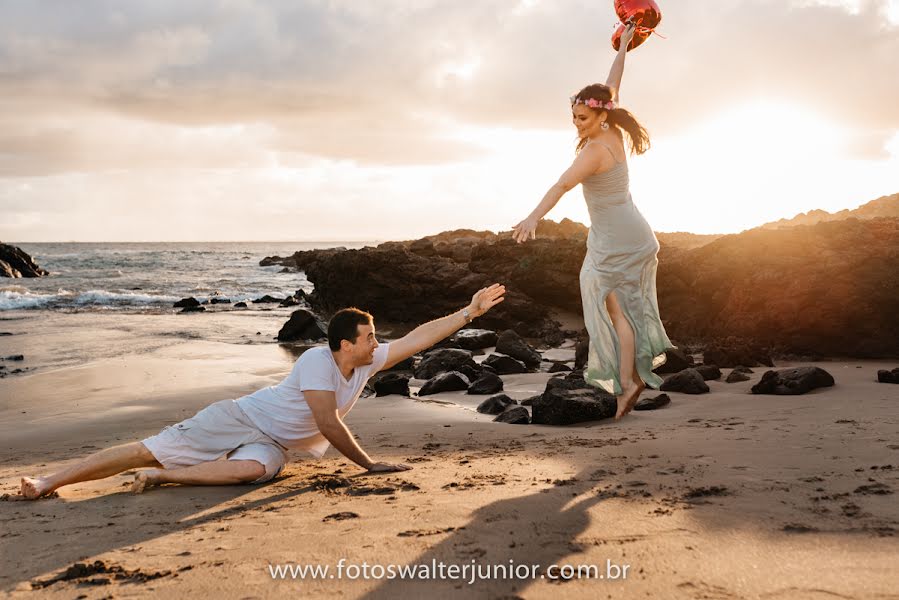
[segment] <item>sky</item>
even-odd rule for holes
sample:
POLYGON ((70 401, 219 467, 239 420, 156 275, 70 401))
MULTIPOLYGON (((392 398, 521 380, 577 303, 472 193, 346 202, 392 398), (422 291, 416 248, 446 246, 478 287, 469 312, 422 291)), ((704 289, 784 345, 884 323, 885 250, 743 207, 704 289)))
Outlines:
MULTIPOLYGON (((612 0, 208 0, 0 1, 0 241, 303 241, 411 239, 455 228, 506 230, 528 215, 573 159, 576 139, 567 98, 588 83, 605 82, 614 54, 609 41, 617 23, 612 0)), ((899 191, 899 0, 657 0, 664 16, 658 33, 627 56, 620 101, 650 130, 652 149, 630 160, 633 200, 655 230, 729 234, 813 209, 842 210, 899 191)), ((590 222, 579 187, 565 195, 547 218, 590 222)))

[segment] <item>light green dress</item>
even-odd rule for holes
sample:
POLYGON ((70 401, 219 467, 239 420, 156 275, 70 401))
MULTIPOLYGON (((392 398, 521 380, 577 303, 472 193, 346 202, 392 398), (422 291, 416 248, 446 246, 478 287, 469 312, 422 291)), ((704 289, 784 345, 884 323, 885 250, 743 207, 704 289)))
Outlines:
POLYGON ((587 252, 580 274, 580 284, 585 323, 590 339, 587 365, 584 372, 586 382, 615 395, 621 395, 619 339, 608 314, 605 302, 608 293, 614 293, 635 335, 635 359, 637 373, 648 386, 659 388, 663 379, 651 371, 665 362, 665 350, 672 346, 660 319, 656 291, 657 256, 659 244, 650 226, 634 204, 629 191, 629 175, 626 161, 622 161, 606 172, 588 177, 581 183, 591 220, 587 243, 587 252))

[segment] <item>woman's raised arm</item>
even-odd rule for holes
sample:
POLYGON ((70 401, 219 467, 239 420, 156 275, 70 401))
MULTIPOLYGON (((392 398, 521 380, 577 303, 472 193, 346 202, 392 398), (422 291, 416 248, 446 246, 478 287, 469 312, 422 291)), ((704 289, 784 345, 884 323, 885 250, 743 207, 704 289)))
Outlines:
POLYGON ((632 21, 622 33, 618 52, 610 70, 606 83, 608 87, 612 88, 613 101, 619 102, 619 91, 621 83, 628 46, 633 38, 636 26, 632 21))

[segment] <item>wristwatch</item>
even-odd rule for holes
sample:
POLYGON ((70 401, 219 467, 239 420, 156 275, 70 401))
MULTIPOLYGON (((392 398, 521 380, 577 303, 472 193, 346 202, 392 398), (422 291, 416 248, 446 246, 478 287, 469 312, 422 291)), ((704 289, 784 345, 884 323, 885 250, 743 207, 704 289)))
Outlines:
POLYGON ((473 319, 470 312, 467 307, 462 310, 462 313, 464 317, 468 323, 471 323, 473 319))

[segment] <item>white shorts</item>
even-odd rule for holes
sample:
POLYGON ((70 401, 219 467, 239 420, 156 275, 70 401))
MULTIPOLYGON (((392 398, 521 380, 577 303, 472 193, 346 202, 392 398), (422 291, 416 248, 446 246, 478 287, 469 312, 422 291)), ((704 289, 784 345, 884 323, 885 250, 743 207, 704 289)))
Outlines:
POLYGON ((165 428, 158 434, 143 440, 143 444, 165 468, 186 467, 227 457, 227 460, 254 460, 265 466, 265 474, 251 483, 262 483, 275 477, 287 461, 286 449, 261 431, 252 423, 234 400, 223 400, 208 406, 189 419, 165 428))

